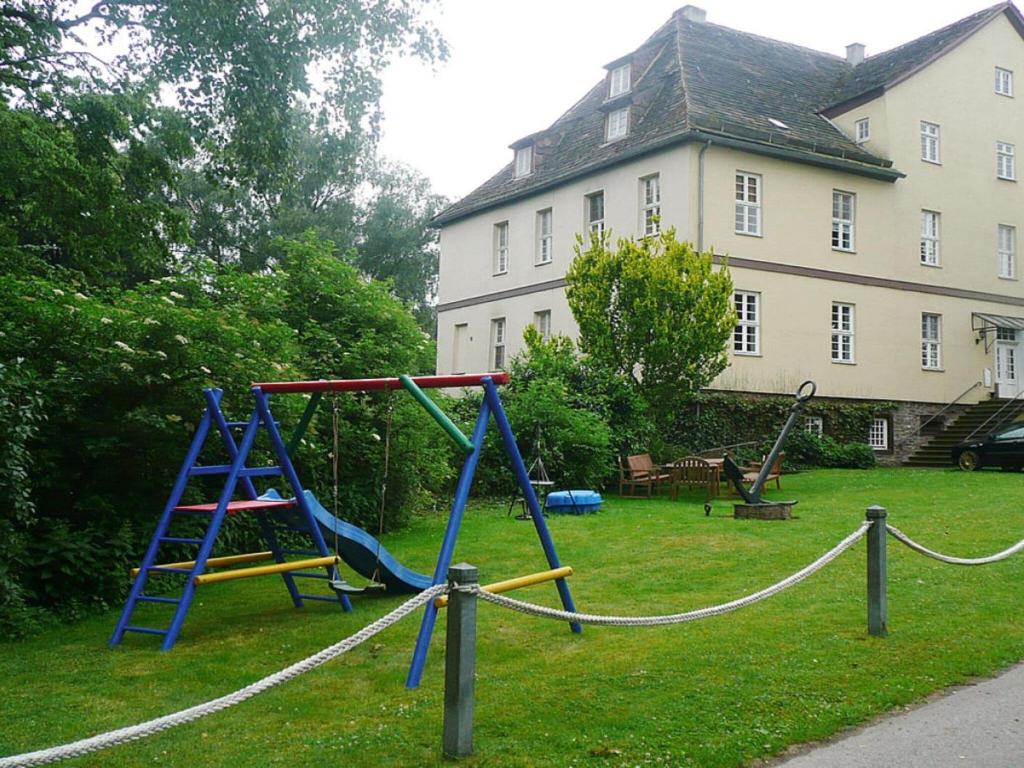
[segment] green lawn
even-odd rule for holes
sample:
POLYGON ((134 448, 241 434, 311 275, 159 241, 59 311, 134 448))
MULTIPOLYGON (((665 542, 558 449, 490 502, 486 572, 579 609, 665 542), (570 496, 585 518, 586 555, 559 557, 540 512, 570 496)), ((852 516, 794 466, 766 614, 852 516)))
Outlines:
MULTIPOLYGON (((655 628, 588 628, 576 636, 563 624, 480 605, 476 753, 466 766, 733 766, 778 752, 788 745, 821 738, 950 685, 1024 659, 1024 556, 981 568, 953 567, 926 560, 889 538, 889 638, 877 640, 866 635, 864 542, 800 585, 755 606, 702 622, 655 628)), ((570 582, 580 611, 620 614, 671 613, 723 602, 770 585, 808 563, 856 528, 872 502, 889 508, 890 522, 933 549, 965 556, 989 555, 1024 537, 1024 477, 1013 473, 882 470, 820 471, 784 477, 782 496, 800 499, 794 521, 733 521, 730 500, 720 501, 707 519, 696 496, 677 502, 609 499, 600 515, 548 518, 562 560, 577 569, 570 582)), ((160 653, 155 638, 131 635, 117 650, 105 647, 115 613, 0 647, 0 754, 43 748, 168 713, 232 691, 346 636, 402 602, 398 597, 357 598, 351 615, 325 603, 294 610, 279 579, 268 577, 205 587, 173 652, 160 653)), ((426 766, 439 764, 444 643, 434 642, 422 688, 409 692, 403 686, 419 613, 337 661, 229 710, 159 735, 70 763, 76 765, 426 766)), ((485 582, 545 568, 531 524, 507 518, 503 504, 479 504, 468 511, 456 557, 478 565, 485 582)), ((411 566, 430 571, 445 521, 441 516, 423 519, 385 543, 411 566)), ((554 587, 546 584, 516 594, 556 606, 554 587)), ((443 639, 443 612, 435 637, 443 639)))

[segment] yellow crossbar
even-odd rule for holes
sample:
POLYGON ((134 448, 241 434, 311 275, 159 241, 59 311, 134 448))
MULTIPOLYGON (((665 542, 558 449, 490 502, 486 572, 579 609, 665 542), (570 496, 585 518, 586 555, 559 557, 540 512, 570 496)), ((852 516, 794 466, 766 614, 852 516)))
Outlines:
MULTIPOLYGON (((269 551, 264 552, 260 552, 208 558, 206 562, 207 566, 212 567, 223 567, 252 562, 264 561, 273 559, 273 553, 269 551)), ((165 564, 161 564, 154 567, 185 568, 191 569, 195 565, 195 561, 184 561, 165 564)), ((140 568, 133 568, 130 575, 133 579, 139 574, 140 568)))
MULTIPOLYGON (((501 593, 541 583, 571 576, 575 570, 569 566, 564 566, 559 568, 518 577, 490 584, 480 587, 485 591, 491 593, 501 593)), ((436 607, 445 607, 448 602, 448 595, 443 595, 435 599, 434 603, 436 607)))
POLYGON ((243 569, 206 574, 195 577, 194 583, 200 585, 265 575, 274 574, 319 567, 336 565, 340 562, 340 558, 336 556, 323 557, 307 559, 243 569))

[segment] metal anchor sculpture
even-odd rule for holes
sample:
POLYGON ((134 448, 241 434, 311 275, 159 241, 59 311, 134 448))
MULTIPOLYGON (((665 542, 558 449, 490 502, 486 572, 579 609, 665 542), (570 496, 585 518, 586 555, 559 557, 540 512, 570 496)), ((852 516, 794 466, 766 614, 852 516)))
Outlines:
POLYGON ((728 479, 748 506, 791 506, 797 503, 795 500, 775 502, 764 500, 761 495, 765 483, 775 461, 782 451, 789 434, 808 403, 816 392, 816 384, 809 379, 800 385, 795 394, 795 400, 788 417, 773 447, 764 462, 755 481, 748 490, 743 484, 743 470, 726 454, 723 464, 725 473, 728 479))

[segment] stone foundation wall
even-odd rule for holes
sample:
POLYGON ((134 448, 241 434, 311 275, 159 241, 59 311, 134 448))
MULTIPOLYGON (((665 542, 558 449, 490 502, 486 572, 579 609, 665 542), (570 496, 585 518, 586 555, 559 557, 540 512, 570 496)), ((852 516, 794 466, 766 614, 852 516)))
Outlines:
MULTIPOLYGON (((892 445, 892 451, 888 453, 879 452, 877 456, 879 464, 890 466, 900 465, 924 443, 933 437, 933 434, 919 435, 919 428, 923 420, 941 411, 944 405, 934 403, 901 402, 892 414, 890 441, 892 445)), ((940 418, 946 426, 956 420, 969 406, 957 404, 949 407, 940 418)), ((931 426, 936 426, 934 421, 931 426)))

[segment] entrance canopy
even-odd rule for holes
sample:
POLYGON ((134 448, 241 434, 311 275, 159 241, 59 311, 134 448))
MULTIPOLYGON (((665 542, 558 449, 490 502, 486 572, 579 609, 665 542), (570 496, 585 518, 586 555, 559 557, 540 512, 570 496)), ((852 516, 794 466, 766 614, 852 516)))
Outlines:
POLYGON ((990 351, 998 329, 1024 330, 1024 318, 974 312, 972 316, 972 329, 979 334, 979 340, 984 339, 986 352, 990 351))

